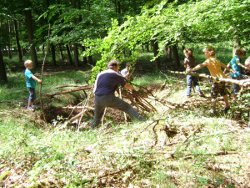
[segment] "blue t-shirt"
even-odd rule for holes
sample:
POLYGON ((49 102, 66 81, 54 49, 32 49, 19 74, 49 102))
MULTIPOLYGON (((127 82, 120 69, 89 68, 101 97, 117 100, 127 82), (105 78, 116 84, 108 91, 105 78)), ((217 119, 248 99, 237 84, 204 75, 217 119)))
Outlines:
POLYGON ((239 62, 240 64, 240 58, 237 56, 236 56, 228 63, 230 64, 232 69, 237 72, 235 73, 231 73, 230 76, 236 78, 234 77, 239 77, 243 75, 241 74, 240 70, 241 72, 240 66, 236 63, 239 62))
POLYGON ((119 84, 123 87, 125 86, 126 82, 124 78, 120 74, 115 71, 111 69, 106 69, 108 70, 103 71, 100 73, 98 75, 95 82, 95 94, 98 95, 102 95, 113 94, 117 88, 119 84))
POLYGON ((36 86, 36 82, 32 77, 33 74, 32 73, 30 70, 26 68, 24 75, 25 75, 26 83, 26 87, 35 88, 36 86))

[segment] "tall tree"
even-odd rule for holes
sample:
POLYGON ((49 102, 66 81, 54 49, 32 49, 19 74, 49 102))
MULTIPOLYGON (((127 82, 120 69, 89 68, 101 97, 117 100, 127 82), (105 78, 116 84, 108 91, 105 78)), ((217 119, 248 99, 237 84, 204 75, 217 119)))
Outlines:
POLYGON ((14 23, 15 33, 17 46, 19 61, 20 62, 24 61, 22 59, 22 53, 20 44, 19 39, 19 35, 17 21, 18 20, 14 19, 14 23))
POLYGON ((7 81, 7 76, 5 66, 3 59, 2 50, 0 45, 0 83, 3 84, 1 83, 6 83, 7 81))
POLYGON ((33 26, 32 22, 33 18, 32 20, 32 14, 31 9, 27 9, 26 8, 25 13, 27 24, 28 36, 30 48, 32 63, 33 61, 33 68, 36 69, 38 65, 37 60, 37 56, 36 52, 35 45, 33 37, 33 31, 32 26, 33 26))

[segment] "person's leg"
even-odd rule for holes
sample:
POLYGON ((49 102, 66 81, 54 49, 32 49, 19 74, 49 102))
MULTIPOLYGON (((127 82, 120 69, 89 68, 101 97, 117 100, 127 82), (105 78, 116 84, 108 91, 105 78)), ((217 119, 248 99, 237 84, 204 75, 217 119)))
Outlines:
POLYGON ((123 111, 127 113, 133 120, 136 119, 141 120, 139 121, 144 121, 145 119, 130 105, 123 100, 119 98, 112 95, 110 96, 109 94, 108 98, 110 99, 106 100, 106 104, 104 104, 108 107, 110 107, 118 109, 123 111))
POLYGON ((228 103, 228 98, 225 85, 225 82, 220 82, 219 85, 219 90, 221 97, 222 95, 224 100, 225 106, 225 108, 224 109, 226 113, 230 108, 229 101, 228 103))
POLYGON ((100 124, 102 116, 103 116, 104 111, 105 107, 102 104, 101 97, 96 95, 95 98, 95 107, 94 118, 91 123, 91 128, 95 128, 96 127, 100 124))
POLYGON ((195 88, 197 93, 199 93, 199 95, 202 95, 200 88, 198 84, 198 78, 195 76, 193 76, 192 81, 193 79, 193 84, 195 88))
POLYGON ((212 113, 215 113, 216 105, 216 101, 217 103, 216 99, 218 94, 218 83, 214 82, 216 83, 213 83, 211 92, 212 102, 212 113))
POLYGON ((187 96, 188 98, 191 94, 192 80, 192 76, 191 75, 187 75, 187 96))
POLYGON ((236 97, 239 91, 240 87, 238 84, 234 84, 233 87, 233 96, 232 94, 233 98, 233 101, 237 100, 236 99, 236 97))
POLYGON ((27 108, 33 107, 32 106, 36 97, 35 92, 35 88, 29 88, 31 87, 27 88, 29 92, 28 105, 28 107, 27 108))

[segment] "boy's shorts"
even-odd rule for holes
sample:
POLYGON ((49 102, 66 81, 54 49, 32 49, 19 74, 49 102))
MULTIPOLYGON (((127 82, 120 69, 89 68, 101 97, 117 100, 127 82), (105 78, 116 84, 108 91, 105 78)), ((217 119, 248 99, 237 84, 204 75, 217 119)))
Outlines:
POLYGON ((211 96, 212 98, 216 98, 218 94, 218 93, 222 96, 226 95, 227 94, 225 86, 225 82, 218 82, 220 83, 214 82, 212 86, 211 96))
MULTIPOLYGON (((240 90, 240 86, 238 84, 234 84, 233 87, 233 94, 238 94, 239 90, 240 90)), ((242 75, 238 77, 232 77, 232 79, 240 80, 243 79, 247 79, 247 76, 243 75, 242 75)))
POLYGON ((28 101, 30 102, 34 102, 34 101, 36 97, 35 92, 35 88, 33 88, 27 87, 27 88, 29 92, 29 96, 28 101))

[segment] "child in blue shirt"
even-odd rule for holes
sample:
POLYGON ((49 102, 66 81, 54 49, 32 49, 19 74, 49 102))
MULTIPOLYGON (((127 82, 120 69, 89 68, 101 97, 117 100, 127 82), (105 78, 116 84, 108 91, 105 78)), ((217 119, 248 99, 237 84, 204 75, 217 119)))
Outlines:
POLYGON ((26 86, 29 92, 28 104, 27 109, 31 111, 34 111, 34 106, 35 108, 34 101, 36 97, 35 93, 36 81, 40 83, 42 83, 42 80, 38 79, 37 77, 32 74, 31 70, 33 67, 33 62, 30 60, 26 60, 24 63, 24 65, 26 68, 24 75, 25 75, 26 82, 26 86))
MULTIPOLYGON (((247 67, 241 64, 241 59, 246 53, 245 49, 243 48, 239 48, 237 49, 236 50, 235 55, 232 60, 228 63, 227 67, 231 67, 236 73, 231 73, 230 76, 233 79, 238 79, 247 78, 241 72, 241 67, 245 69, 247 69, 247 67)), ((240 87, 238 84, 234 84, 233 89, 233 101, 237 100, 236 99, 236 95, 238 94, 240 87)), ((226 70, 226 68, 224 71, 225 74, 226 70)))

